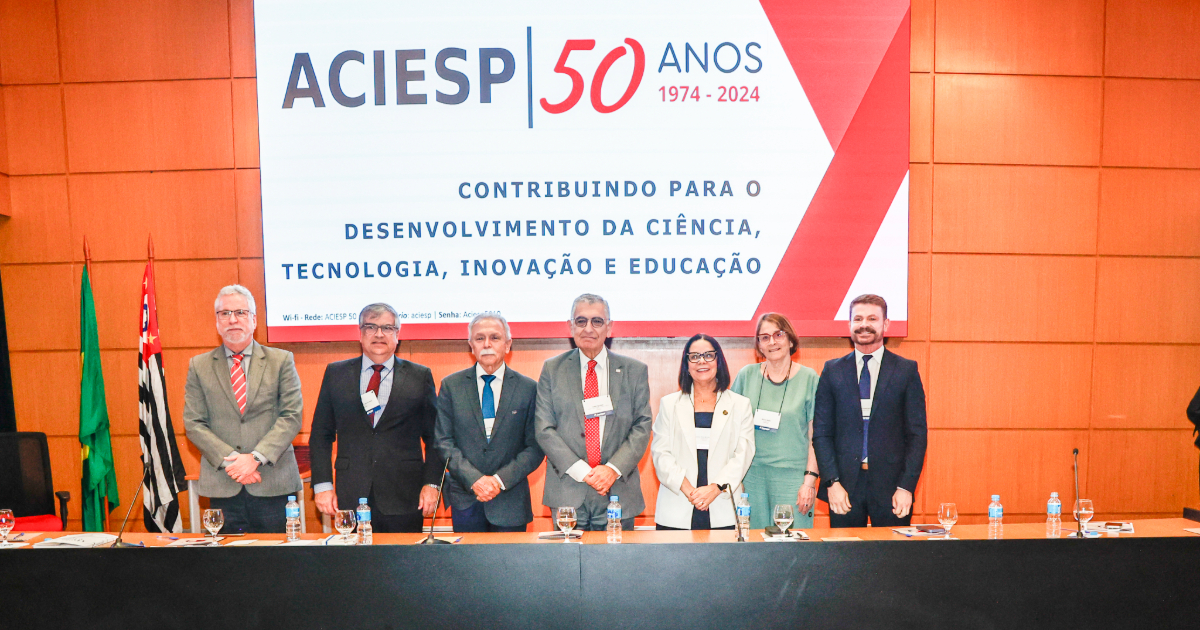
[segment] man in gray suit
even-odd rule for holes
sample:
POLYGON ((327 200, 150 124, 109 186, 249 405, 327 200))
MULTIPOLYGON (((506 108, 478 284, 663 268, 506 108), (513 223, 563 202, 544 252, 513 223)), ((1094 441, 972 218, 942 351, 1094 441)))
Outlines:
POLYGON ((646 451, 651 435, 651 419, 647 365, 633 359, 608 352, 604 342, 613 332, 609 304, 599 295, 583 294, 574 300, 569 327, 577 348, 544 362, 538 385, 536 419, 537 441, 548 457, 543 504, 551 508, 575 506, 580 530, 603 530, 607 522, 607 506, 611 494, 618 496, 623 509, 622 529, 632 530, 635 516, 644 510, 638 465, 646 451))
POLYGON ((511 334, 507 321, 497 313, 482 313, 473 319, 468 328, 468 344, 477 361, 472 367, 450 375, 442 381, 438 397, 438 412, 435 433, 437 447, 442 456, 449 459, 450 478, 446 485, 447 502, 452 506, 454 532, 523 532, 533 517, 527 476, 541 464, 544 456, 536 441, 534 420, 536 408, 537 383, 505 365, 505 359, 511 348, 511 334))
POLYGON ((188 438, 203 454, 198 491, 201 496, 210 497, 210 507, 223 510, 225 521, 224 532, 284 533, 286 496, 300 493, 302 487, 291 442, 301 428, 302 400, 300 383, 291 352, 263 346, 252 340, 257 321, 254 298, 248 289, 237 284, 221 288, 215 302, 216 328, 223 341, 222 346, 191 358, 185 388, 184 424, 188 438))

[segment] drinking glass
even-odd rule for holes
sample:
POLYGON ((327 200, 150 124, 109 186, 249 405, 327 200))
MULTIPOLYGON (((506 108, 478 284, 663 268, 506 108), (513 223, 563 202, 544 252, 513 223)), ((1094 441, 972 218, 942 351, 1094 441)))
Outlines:
POLYGON ((942 503, 939 508, 938 517, 939 522, 946 531, 945 539, 950 539, 950 531, 958 519, 958 511, 955 503, 942 503))
POLYGON ((559 507, 557 510, 557 516, 556 521, 559 528, 564 533, 564 542, 570 542, 569 531, 573 530, 577 523, 576 509, 572 507, 559 507))
POLYGON ((213 538, 211 545, 215 547, 218 543, 215 538, 217 534, 223 526, 224 522, 224 517, 221 509, 206 509, 203 513, 203 526, 213 538))
POLYGON ((341 535, 342 543, 349 543, 349 535, 356 525, 356 516, 354 510, 338 510, 334 518, 334 527, 341 535))
POLYGON ((773 516, 774 522, 781 532, 786 535, 788 529, 794 520, 794 513, 793 506, 789 504, 774 505, 773 516))
POLYGON ((8 541, 8 534, 15 525, 15 519, 11 509, 0 509, 0 547, 6 547, 10 545, 8 541))
POLYGON ((1094 514, 1094 509, 1092 500, 1088 499, 1077 499, 1074 505, 1073 514, 1075 519, 1081 523, 1081 528, 1086 532, 1087 528, 1087 524, 1092 518, 1094 514))

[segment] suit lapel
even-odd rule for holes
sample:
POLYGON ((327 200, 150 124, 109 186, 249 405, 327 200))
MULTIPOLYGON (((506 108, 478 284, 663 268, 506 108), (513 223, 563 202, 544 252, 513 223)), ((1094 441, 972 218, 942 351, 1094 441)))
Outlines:
POLYGON ((563 365, 568 372, 565 376, 566 391, 571 398, 571 404, 575 410, 575 417, 581 429, 583 425, 584 413, 582 404, 583 396, 583 385, 580 372, 581 368, 581 352, 577 349, 569 355, 563 365))
POLYGON ((858 381, 859 375, 856 368, 856 356, 854 350, 848 355, 843 358, 842 376, 845 380, 845 386, 847 390, 852 393, 856 400, 859 396, 859 392, 858 381))
POLYGON ((880 360, 879 372, 874 394, 872 400, 872 419, 874 418, 876 410, 881 406, 876 403, 882 400, 887 391, 892 379, 895 358, 885 349, 880 360))
POLYGON ((212 359, 214 376, 221 385, 221 389, 224 391, 230 404, 234 410, 238 410, 238 406, 232 390, 230 370, 228 360, 225 354, 225 349, 223 345, 217 348, 211 353, 212 359))
POLYGON ((262 381, 265 370, 265 364, 266 354, 259 343, 251 341, 251 353, 252 359, 250 363, 250 372, 246 374, 247 384, 247 407, 254 402, 262 381))
MULTIPOLYGON (((472 417, 481 435, 484 435, 486 440, 486 428, 484 419, 482 415, 482 401, 479 392, 478 384, 476 380, 478 377, 474 367, 470 371, 465 374, 462 384, 467 393, 469 399, 474 402, 472 413, 472 417)), ((493 432, 495 429, 495 425, 493 425, 493 432)))
POLYGON ((694 454, 696 450, 695 419, 694 415, 695 411, 691 396, 680 392, 680 396, 676 399, 674 407, 675 416, 679 425, 680 431, 685 443, 688 448, 687 452, 694 454))
MULTIPOLYGON (((512 406, 511 402, 516 396, 514 392, 515 388, 516 375, 510 367, 506 365, 500 399, 496 401, 495 418, 493 425, 492 434, 493 439, 497 434, 501 424, 510 414, 512 406)), ((480 404, 480 422, 482 427, 482 409, 480 404)))
MULTIPOLYGON (((391 379, 391 388, 388 399, 383 415, 375 425, 377 427, 382 427, 386 421, 391 424, 399 412, 399 402, 401 385, 407 369, 408 363, 398 358, 393 358, 394 364, 391 379)), ((370 416, 363 411, 369 427, 371 423, 370 416)), ((361 371, 361 362, 356 365, 361 371)), ((356 379, 355 383, 356 388, 360 385, 356 379)))
MULTIPOLYGON (((714 410, 710 433, 710 449, 720 443, 719 437, 726 424, 728 417, 728 413, 732 408, 733 398, 723 391, 718 400, 714 410)), ((736 438, 734 442, 736 448, 736 438)))
POLYGON ((621 441, 613 442, 615 435, 619 434, 616 430, 616 401, 620 399, 620 394, 623 388, 623 371, 624 363, 619 356, 614 355, 611 351, 607 351, 608 357, 608 395, 613 402, 614 412, 605 419, 604 439, 602 443, 602 453, 609 455, 614 452, 621 441))

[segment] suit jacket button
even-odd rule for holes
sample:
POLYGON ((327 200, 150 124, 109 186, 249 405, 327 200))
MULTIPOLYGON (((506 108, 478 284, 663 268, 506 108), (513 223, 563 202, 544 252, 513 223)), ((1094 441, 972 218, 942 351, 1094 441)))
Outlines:
POLYGON ((581 433, 581 437, 587 438, 586 437, 586 433, 581 433))

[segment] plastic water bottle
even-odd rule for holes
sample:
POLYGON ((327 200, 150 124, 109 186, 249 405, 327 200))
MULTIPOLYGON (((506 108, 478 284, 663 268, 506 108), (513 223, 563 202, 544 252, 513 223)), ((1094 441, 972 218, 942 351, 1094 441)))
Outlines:
POLYGON ((356 509, 357 530, 359 535, 359 544, 364 545, 372 545, 372 537, 371 511, 366 498, 360 498, 358 507, 356 509))
POLYGON ((287 541, 295 541, 299 539, 301 533, 300 512, 300 507, 295 495, 289 495, 285 508, 285 532, 287 541))
POLYGON ((1059 538, 1061 535, 1061 503, 1057 492, 1052 492, 1047 507, 1046 538, 1059 538))
POLYGON ((749 535, 751 507, 748 498, 748 493, 741 493, 738 498, 735 505, 738 524, 738 530, 740 530, 740 535, 743 536, 749 535))
POLYGON ((1000 496, 997 494, 991 496, 991 502, 988 507, 988 515, 989 519, 988 534, 988 539, 999 539, 1003 538, 1003 526, 1002 522, 1003 514, 1003 507, 1000 501, 1000 496))
POLYGON ((622 508, 618 500, 618 496, 612 494, 607 509, 607 543, 621 543, 623 530, 621 521, 622 517, 622 508))

